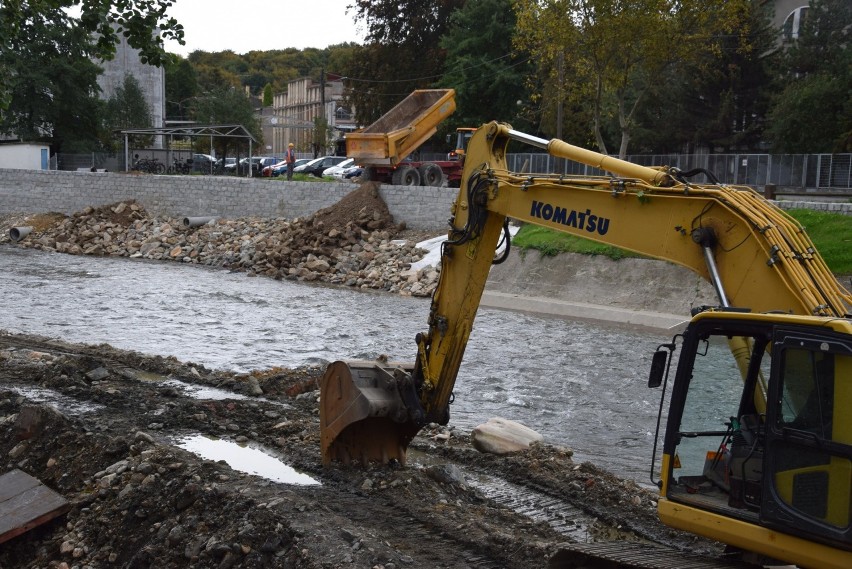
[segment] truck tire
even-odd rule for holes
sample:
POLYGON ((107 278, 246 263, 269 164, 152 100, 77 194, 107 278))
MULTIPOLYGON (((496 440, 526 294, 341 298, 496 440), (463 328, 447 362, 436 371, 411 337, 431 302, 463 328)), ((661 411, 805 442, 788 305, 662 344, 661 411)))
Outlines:
POLYGON ((410 166, 401 166, 395 170, 392 176, 392 181, 393 185, 410 186, 416 186, 420 185, 420 176, 417 170, 410 166))
POLYGON ((443 184, 444 179, 443 170, 437 164, 431 163, 423 163, 418 169, 421 182, 424 186, 439 187, 443 184))
POLYGON ((365 182, 374 181, 376 178, 375 168, 369 166, 365 166, 362 170, 362 172, 359 177, 361 182, 365 182))

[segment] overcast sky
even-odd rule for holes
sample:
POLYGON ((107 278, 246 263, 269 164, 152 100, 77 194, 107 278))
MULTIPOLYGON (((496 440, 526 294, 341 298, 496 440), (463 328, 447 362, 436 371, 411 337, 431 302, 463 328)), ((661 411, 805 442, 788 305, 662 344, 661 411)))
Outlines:
POLYGON ((353 0, 177 0, 167 13, 184 26, 186 45, 181 46, 175 42, 166 42, 166 50, 185 56, 196 50, 214 52, 229 50, 242 54, 255 50, 285 49, 291 47, 302 49, 309 47, 324 48, 329 45, 350 42, 363 43, 363 31, 357 26, 352 11, 348 15, 346 8, 353 0))

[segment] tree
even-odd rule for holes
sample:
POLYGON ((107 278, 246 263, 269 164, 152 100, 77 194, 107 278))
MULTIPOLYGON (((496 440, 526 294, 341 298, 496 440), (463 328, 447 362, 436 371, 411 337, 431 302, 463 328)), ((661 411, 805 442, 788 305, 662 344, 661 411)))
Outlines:
POLYGON ((415 89, 430 87, 443 73, 444 51, 440 46, 440 39, 447 29, 451 13, 464 4, 464 0, 355 0, 353 7, 357 19, 365 21, 367 29, 367 44, 358 49, 347 77, 347 102, 355 108, 357 122, 364 125, 372 123, 415 89))
POLYGON ((273 88, 271 83, 267 83, 264 87, 263 91, 262 106, 267 107, 272 106, 273 102, 273 88))
MULTIPOLYGON (((226 87, 219 87, 195 98, 190 102, 190 116, 199 123, 208 124, 231 125, 242 125, 255 139, 259 144, 263 141, 261 125, 249 100, 241 89, 226 87)), ((214 140, 217 156, 228 156, 230 148, 235 148, 248 151, 248 144, 241 139, 221 137, 214 140)))
MULTIPOLYGON (((122 85, 118 86, 113 94, 106 103, 104 115, 105 130, 109 133, 113 133, 118 130, 151 128, 152 124, 151 114, 143 92, 137 80, 131 75, 127 74, 124 78, 122 85)), ((115 151, 120 145, 115 136, 110 136, 104 145, 115 151)))
POLYGON ((847 152, 852 150, 852 66, 852 6, 847 0, 817 0, 811 2, 798 37, 786 50, 781 78, 784 86, 775 100, 770 116, 769 136, 775 149, 781 152, 847 152))
POLYGON ((126 37, 129 45, 141 51, 143 63, 160 66, 171 57, 164 49, 164 40, 173 39, 183 44, 183 26, 167 14, 167 10, 174 4, 173 0, 18 0, 4 3, 0 8, 0 35, 4 40, 19 37, 27 28, 27 19, 60 11, 79 11, 80 16, 70 18, 70 26, 97 37, 93 46, 95 55, 106 60, 114 55, 120 35, 126 37))
MULTIPOLYGON (((183 28, 175 19, 168 16, 166 11, 174 4, 173 0, 16 0, 0 3, 0 45, 7 47, 19 46, 30 38, 32 27, 45 19, 56 21, 59 13, 66 17, 60 27, 74 34, 81 33, 89 38, 91 43, 89 55, 104 60, 113 58, 120 35, 126 37, 130 46, 140 50, 143 62, 159 66, 172 57, 164 50, 164 40, 173 39, 183 44, 183 28), (74 8, 81 14, 76 17, 67 16, 74 8)), ((0 109, 6 108, 11 100, 11 92, 4 80, 0 89, 0 109)), ((0 76, 9 77, 13 68, 7 64, 0 64, 0 76)))
POLYGON ((704 51, 693 61, 676 62, 666 70, 663 78, 649 92, 648 101, 638 109, 631 141, 637 152, 656 153, 681 152, 700 147, 729 152, 763 150, 764 133, 772 90, 772 75, 778 52, 776 48, 777 29, 773 27, 765 5, 753 2, 739 7, 744 11, 735 17, 739 22, 734 33, 721 35, 716 51, 704 51))
POLYGON ((165 65, 166 117, 173 119, 186 120, 185 104, 199 92, 198 80, 194 67, 187 59, 178 56, 171 62, 165 65))
MULTIPOLYGON (((25 20, 18 25, 19 34, 8 37, 0 56, 0 68, 4 69, 3 84, 5 94, 5 108, 0 110, 0 132, 17 136, 24 140, 38 140, 48 142, 55 151, 90 151, 96 149, 100 126, 101 104, 97 97, 99 90, 97 79, 101 69, 91 61, 89 37, 81 28, 69 25, 68 16, 60 9, 35 11, 26 6, 19 6, 17 13, 25 20)), ((1 15, 8 16, 9 8, 4 4, 1 15)))
POLYGON ((331 130, 329 126, 328 121, 325 117, 317 117, 312 121, 314 122, 313 133, 313 141, 311 145, 313 150, 314 157, 318 157, 326 152, 330 142, 331 130))
POLYGON ((563 102, 588 108, 592 123, 590 129, 600 152, 607 153, 606 126, 610 118, 614 121, 620 156, 625 156, 636 124, 637 113, 671 66, 677 62, 697 61, 702 54, 718 51, 720 39, 731 32, 739 21, 734 16, 746 0, 541 0, 536 2, 516 0, 515 7, 518 17, 518 31, 515 37, 517 47, 530 52, 547 76, 557 107, 557 134, 561 130, 563 102))
POLYGON ((512 38, 515 28, 515 15, 512 9, 512 0, 469 0, 460 8, 452 13, 448 30, 441 39, 441 46, 446 52, 443 75, 437 83, 438 87, 453 87, 457 94, 457 110, 448 122, 447 127, 466 126, 478 126, 492 120, 513 121, 521 111, 518 102, 527 99, 523 81, 530 69, 526 58, 513 53, 512 38))

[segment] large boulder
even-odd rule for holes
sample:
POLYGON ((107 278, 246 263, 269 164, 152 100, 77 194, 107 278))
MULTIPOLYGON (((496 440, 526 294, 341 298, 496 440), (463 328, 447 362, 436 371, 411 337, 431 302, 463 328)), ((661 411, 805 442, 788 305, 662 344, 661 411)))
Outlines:
POLYGON ((471 435, 474 447, 481 452, 502 455, 527 450, 531 443, 543 441, 543 436, 535 431, 517 422, 497 417, 490 419, 485 423, 474 428, 471 435))

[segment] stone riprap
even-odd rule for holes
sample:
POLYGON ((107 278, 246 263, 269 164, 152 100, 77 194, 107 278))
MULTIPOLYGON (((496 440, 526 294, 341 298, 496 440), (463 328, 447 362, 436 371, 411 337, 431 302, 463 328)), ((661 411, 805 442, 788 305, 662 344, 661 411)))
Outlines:
MULTIPOLYGON (((179 262, 225 268, 274 278, 322 282, 366 289, 374 289, 415 296, 429 296, 437 284, 438 272, 433 266, 411 271, 411 263, 421 258, 425 252, 416 248, 416 243, 393 238, 403 226, 394 224, 386 209, 373 203, 342 214, 332 207, 308 217, 295 219, 269 218, 214 219, 199 227, 186 227, 183 219, 149 216, 141 205, 131 200, 96 208, 89 207, 68 217, 60 214, 43 214, 21 219, 18 223, 33 224, 33 231, 17 245, 77 255, 117 256, 179 262)), ((9 240, 8 231, 1 239, 9 240)))

